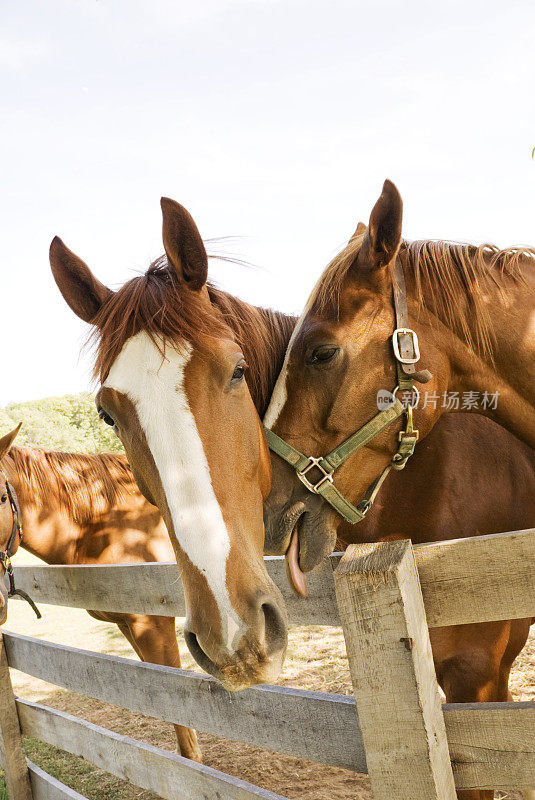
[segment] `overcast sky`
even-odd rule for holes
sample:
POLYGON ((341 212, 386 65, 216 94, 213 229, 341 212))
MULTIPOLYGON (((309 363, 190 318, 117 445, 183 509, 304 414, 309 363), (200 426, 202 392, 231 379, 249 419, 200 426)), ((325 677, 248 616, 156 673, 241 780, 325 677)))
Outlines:
POLYGON ((203 237, 234 236, 225 249, 258 265, 257 270, 215 265, 211 274, 224 288, 254 303, 298 312, 325 264, 351 234, 360 218, 366 220, 386 176, 395 181, 404 199, 406 238, 440 237, 506 245, 535 243, 535 163, 530 156, 535 143, 535 4, 526 2, 343 2, 339 0, 198 0, 186 3, 172 0, 0 0, 0 223, 1 229, 0 304, 0 404, 89 389, 90 358, 78 355, 88 329, 66 307, 52 279, 48 263, 48 243, 56 233, 93 268, 100 279, 114 288, 162 253, 159 197, 168 194, 191 210, 203 237))

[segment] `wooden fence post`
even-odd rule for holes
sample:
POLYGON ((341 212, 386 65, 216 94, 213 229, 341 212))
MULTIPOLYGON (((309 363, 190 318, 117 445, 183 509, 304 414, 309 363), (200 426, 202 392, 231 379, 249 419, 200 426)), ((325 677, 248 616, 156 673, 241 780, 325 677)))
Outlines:
POLYGON ((364 744, 374 800, 455 800, 456 796, 443 716, 419 580, 411 542, 404 541, 354 545, 349 547, 335 572, 335 587, 364 744))
POLYGON ((22 744, 22 739, 18 715, 12 686, 10 678, 8 662, 2 634, 0 631, 0 747, 8 794, 10 800, 32 800, 32 795, 29 774, 22 744))

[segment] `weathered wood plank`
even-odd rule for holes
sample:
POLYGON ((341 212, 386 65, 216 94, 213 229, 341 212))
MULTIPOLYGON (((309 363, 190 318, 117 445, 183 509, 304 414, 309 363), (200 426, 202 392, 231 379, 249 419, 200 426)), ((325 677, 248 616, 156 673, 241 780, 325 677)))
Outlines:
POLYGON ((522 790, 535 788, 535 702, 517 702, 519 703, 447 704, 443 708, 450 753, 457 788, 516 789, 522 790))
POLYGON ((408 800, 455 800, 456 796, 440 696, 436 678, 417 569, 410 540, 349 546, 335 573, 335 582, 353 685, 366 752, 369 775, 375 800, 391 800, 394 796, 408 800))
POLYGON ((6 632, 5 642, 9 666, 51 683, 103 701, 173 723, 179 723, 212 734, 257 745, 267 749, 366 773, 366 760, 353 698, 336 695, 266 685, 230 694, 214 678, 192 672, 84 651, 6 632))
MULTIPOLYGON (((535 616, 535 529, 421 545, 414 547, 429 627, 535 616), (509 576, 507 581, 502 580, 505 573, 509 576)), ((17 585, 24 589, 37 601, 60 605, 98 610, 173 616, 183 616, 185 612, 181 586, 174 564, 121 565, 60 567, 24 566, 15 568, 17 585)), ((334 554, 308 576, 309 598, 297 598, 288 585, 283 558, 271 557, 265 559, 268 572, 284 594, 291 623, 302 625, 340 625, 340 620, 335 598, 332 572, 340 561, 340 554, 334 554)))
MULTIPOLYGON (((175 563, 150 564, 53 566, 32 565, 15 567, 16 585, 27 592, 37 602, 102 611, 182 617, 186 614, 182 588, 175 563)), ((290 619, 293 623, 303 625, 339 625, 332 574, 332 568, 339 561, 339 556, 326 560, 308 575, 309 598, 305 599, 297 597, 287 582, 284 558, 270 557, 265 559, 268 571, 283 593, 290 619)))
MULTIPOLYGON (((535 756, 535 702, 521 703, 443 704, 443 710, 455 781, 457 788, 481 788, 524 789, 533 787, 534 777, 533 760, 535 756)), ((345 710, 351 712, 349 718, 340 720, 339 709, 334 708, 334 712, 342 728, 343 734, 352 745, 355 741, 358 750, 361 734, 355 723, 356 717, 353 699, 341 696, 327 695, 327 699, 333 704, 340 700, 345 710)), ((142 697, 136 709, 151 714, 142 697)), ((362 772, 366 771, 365 762, 352 769, 362 772)), ((300 743, 296 741, 296 753, 288 748, 285 752, 297 755, 300 743)), ((138 678, 127 674, 126 680, 138 678)), ((44 798, 34 796, 34 800, 49 800, 44 798)), ((24 701, 25 707, 33 705, 24 701)))
POLYGON ((19 720, 9 672, 8 662, 2 634, 0 631, 0 750, 9 800, 32 800, 32 795, 29 776, 23 749, 19 720))
POLYGON ((31 761, 27 760, 28 767, 33 795, 34 800, 87 800, 84 796, 75 791, 47 773, 31 761))
POLYGON ((85 759, 101 769, 170 800, 212 800, 217 797, 223 800, 285 800, 278 795, 206 766, 191 761, 178 755, 108 730, 60 711, 19 699, 17 703, 23 734, 39 739, 85 759))
POLYGON ((429 627, 508 619, 518 619, 535 616, 535 528, 530 530, 440 542, 416 547, 414 551, 419 573, 429 627))

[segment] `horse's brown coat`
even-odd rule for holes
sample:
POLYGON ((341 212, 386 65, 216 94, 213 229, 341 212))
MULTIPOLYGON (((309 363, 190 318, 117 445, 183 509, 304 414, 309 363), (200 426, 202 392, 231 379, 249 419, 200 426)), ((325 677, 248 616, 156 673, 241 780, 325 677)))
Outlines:
MULTIPOLYGON (((13 530, 13 513, 6 484, 6 477, 3 471, 3 460, 9 453, 20 427, 20 423, 14 430, 6 434, 0 438, 0 551, 6 552, 13 530)), ((6 621, 7 614, 8 590, 4 583, 5 570, 2 565, 0 568, 0 625, 6 621)), ((17 536, 13 546, 9 555, 13 555, 19 547, 19 537, 17 536)))
MULTIPOLYGON (((526 337, 533 323, 533 292, 528 287, 534 259, 531 251, 500 253, 494 249, 408 245, 401 242, 401 201, 392 185, 387 185, 372 214, 368 229, 360 226, 344 253, 329 266, 309 300, 287 359, 286 399, 271 424, 274 431, 307 456, 326 455, 377 413, 377 389, 394 389, 396 377, 390 340, 395 326, 390 265, 399 252, 406 267, 410 319, 420 338, 421 367, 432 370, 434 378, 423 388, 440 396, 446 391, 502 391, 503 407, 498 414, 488 414, 532 444, 535 440, 535 413, 533 409, 533 344, 526 337), (423 286, 430 263, 440 252, 442 273, 427 283, 427 293, 414 297, 415 286, 423 286), (436 294, 445 271, 450 277, 451 296, 436 294), (314 354, 323 351, 335 353, 327 361, 314 363, 314 354)), ((533 527, 535 523, 535 453, 490 420, 472 415, 446 415, 418 409, 414 418, 423 438, 404 471, 390 474, 366 520, 352 527, 319 497, 308 492, 285 461, 273 456, 272 491, 265 505, 266 547, 272 554, 285 552, 297 525, 300 568, 308 571, 326 554, 351 542, 406 538, 421 542, 533 527)), ((507 700, 510 665, 526 641, 530 619, 453 627, 430 632, 437 676, 449 702, 507 700)), ((334 483, 353 504, 383 469, 396 449, 401 422, 386 430, 336 471, 334 483)), ((493 792, 459 791, 464 800, 491 800, 493 792)))
POLYGON ((102 384, 96 400, 121 437, 139 485, 158 505, 168 528, 183 583, 187 609, 186 642, 197 662, 233 690, 274 679, 282 666, 286 645, 286 620, 282 596, 267 574, 262 559, 263 528, 262 502, 269 488, 270 460, 258 415, 243 377, 240 339, 225 307, 217 305, 217 293, 206 284, 208 260, 202 240, 190 214, 176 202, 162 197, 163 237, 166 256, 113 293, 94 277, 88 267, 56 238, 49 249, 52 271, 63 296, 74 312, 93 325, 97 348, 95 370, 102 384), (167 399, 158 405, 162 391, 167 399))

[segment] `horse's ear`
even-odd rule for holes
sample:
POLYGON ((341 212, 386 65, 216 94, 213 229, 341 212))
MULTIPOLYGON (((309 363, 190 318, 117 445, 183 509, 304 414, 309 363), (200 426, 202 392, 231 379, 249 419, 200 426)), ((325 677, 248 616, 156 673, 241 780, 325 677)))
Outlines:
POLYGON ((361 266, 366 266, 372 269, 379 269, 390 263, 396 255, 401 242, 402 219, 403 205, 401 197, 395 185, 388 178, 384 183, 382 192, 371 213, 368 229, 360 253, 359 261, 361 266))
POLYGON ((22 421, 16 428, 9 433, 0 438, 0 462, 4 456, 8 453, 22 425, 22 421))
POLYGON ((202 238, 192 217, 184 207, 169 198, 161 197, 161 204, 163 219, 163 242, 169 263, 173 266, 179 279, 188 284, 189 288, 198 291, 205 285, 208 274, 208 258, 202 238))
POLYGON ((101 283, 92 273, 88 266, 80 258, 70 251, 59 237, 55 237, 51 242, 49 255, 52 272, 57 285, 66 302, 76 315, 86 322, 92 323, 103 305, 114 292, 101 283))

